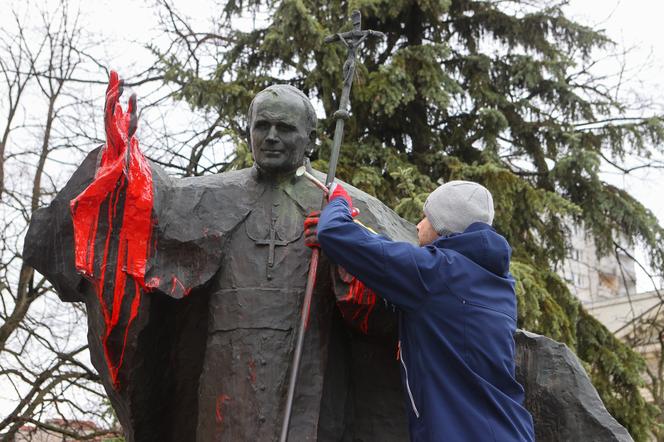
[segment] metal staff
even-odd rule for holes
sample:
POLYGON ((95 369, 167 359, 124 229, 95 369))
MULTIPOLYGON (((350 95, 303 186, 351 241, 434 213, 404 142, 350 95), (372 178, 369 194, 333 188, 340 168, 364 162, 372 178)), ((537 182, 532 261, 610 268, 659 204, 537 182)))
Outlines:
MULTIPOLYGON (((381 32, 369 30, 361 30, 361 14, 359 10, 354 10, 351 15, 353 30, 348 32, 334 34, 325 38, 326 43, 340 41, 345 44, 348 50, 348 55, 343 67, 344 82, 340 101, 339 108, 333 115, 336 120, 336 124, 327 178, 325 184, 329 187, 334 180, 343 134, 345 120, 349 118, 349 97, 355 71, 355 58, 358 46, 369 36, 385 37, 381 32)), ((292 407, 302 353, 305 332, 307 326, 320 253, 319 249, 315 248, 312 252, 297 338, 291 369, 287 398, 282 427, 280 442, 287 442, 292 407)), ((325 195, 321 204, 321 210, 325 205, 327 199, 325 195)))

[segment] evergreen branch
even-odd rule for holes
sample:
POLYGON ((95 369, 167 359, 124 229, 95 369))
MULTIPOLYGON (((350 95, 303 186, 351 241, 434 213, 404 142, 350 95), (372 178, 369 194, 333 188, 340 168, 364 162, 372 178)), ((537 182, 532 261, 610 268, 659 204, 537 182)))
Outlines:
MULTIPOLYGON (((571 125, 579 130, 589 130, 596 129, 604 125, 616 122, 624 122, 626 125, 635 122, 639 123, 643 123, 652 118, 638 117, 612 117, 608 118, 586 122, 573 123, 575 124, 571 125)), ((664 122, 664 117, 654 117, 663 122, 664 122)))
POLYGON ((614 161, 610 160, 601 150, 597 152, 602 158, 605 161, 613 167, 619 170, 626 175, 637 170, 646 169, 664 169, 664 165, 659 161, 651 161, 645 164, 640 165, 627 168, 623 167, 619 165, 614 161))

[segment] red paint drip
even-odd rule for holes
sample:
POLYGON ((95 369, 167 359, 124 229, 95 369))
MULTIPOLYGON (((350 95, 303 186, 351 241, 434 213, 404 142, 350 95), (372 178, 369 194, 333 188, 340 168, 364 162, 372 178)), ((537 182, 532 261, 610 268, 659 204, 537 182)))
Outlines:
MULTIPOLYGON (((175 297, 177 296, 178 290, 183 293, 183 297, 187 297, 191 292, 191 288, 185 287, 179 279, 174 275, 172 275, 171 281, 171 285, 170 294, 175 297)), ((152 283, 155 278, 154 278, 149 282, 152 283)), ((158 284, 158 277, 157 282, 158 284)))
POLYGON ((127 139, 132 103, 125 114, 118 102, 120 85, 117 73, 111 72, 106 98, 107 109, 105 117, 107 141, 102 152, 102 158, 92 183, 70 203, 74 229, 75 265, 77 270, 92 281, 96 290, 105 323, 105 329, 102 339, 106 361, 114 387, 118 389, 118 373, 123 363, 129 328, 138 314, 142 290, 148 288, 144 281, 152 227, 153 193, 151 168, 140 150, 136 138, 127 139), (101 205, 108 203, 107 220, 108 224, 99 272, 95 272, 95 248, 101 205), (113 263, 115 271, 111 302, 106 301, 110 293, 105 293, 105 280, 112 234, 117 235, 117 261, 113 263), (108 341, 110 335, 118 327, 123 327, 121 348, 113 353, 120 355, 113 359, 109 350, 108 341), (129 317, 124 325, 120 323, 121 309, 126 296, 131 296, 129 317), (116 233, 113 229, 118 213, 122 213, 122 218, 116 233), (118 207, 122 200, 122 208, 118 207))
POLYGON ((215 416, 217 424, 221 425, 224 420, 223 410, 222 409, 224 404, 231 401, 231 398, 225 394, 221 394, 216 398, 215 411, 215 416))
POLYGON ((148 282, 147 280, 146 284, 145 284, 147 288, 158 288, 161 283, 161 282, 160 278, 155 276, 156 277, 152 277, 148 282))
POLYGON ((376 301, 376 296, 375 292, 367 287, 360 281, 357 278, 353 277, 349 284, 348 292, 338 300, 342 314, 345 318, 359 323, 359 327, 362 332, 368 334, 368 325, 370 316, 375 307, 376 301))

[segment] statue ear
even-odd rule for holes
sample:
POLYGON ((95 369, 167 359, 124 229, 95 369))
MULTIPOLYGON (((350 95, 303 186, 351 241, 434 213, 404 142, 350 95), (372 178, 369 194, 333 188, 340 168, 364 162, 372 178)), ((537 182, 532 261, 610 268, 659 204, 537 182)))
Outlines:
POLYGON ((314 129, 312 129, 309 134, 309 141, 305 153, 307 157, 311 157, 316 148, 317 131, 314 129))
POLYGON ((246 138, 247 145, 251 153, 253 159, 255 160, 253 152, 253 149, 251 139, 251 134, 250 125, 248 125, 245 130, 245 140, 246 138))

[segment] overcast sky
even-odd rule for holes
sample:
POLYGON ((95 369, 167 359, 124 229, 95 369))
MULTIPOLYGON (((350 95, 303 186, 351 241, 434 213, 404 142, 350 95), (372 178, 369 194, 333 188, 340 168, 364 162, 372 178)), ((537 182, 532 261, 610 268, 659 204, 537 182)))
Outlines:
MULTIPOLYGON (((625 93, 633 92, 658 103, 658 106, 652 106, 653 113, 664 114, 664 39, 662 35, 662 20, 664 16, 664 2, 655 0, 572 0, 567 10, 572 17, 583 23, 597 26, 606 30, 607 35, 618 44, 618 49, 630 49, 624 60, 628 68, 626 78, 625 93)), ((660 171, 645 171, 633 177, 603 177, 626 188, 657 215, 660 221, 664 223, 664 199, 661 194, 664 184, 664 173, 660 171)), ((615 71, 619 65, 619 58, 614 58, 601 66, 608 72, 615 71)))

